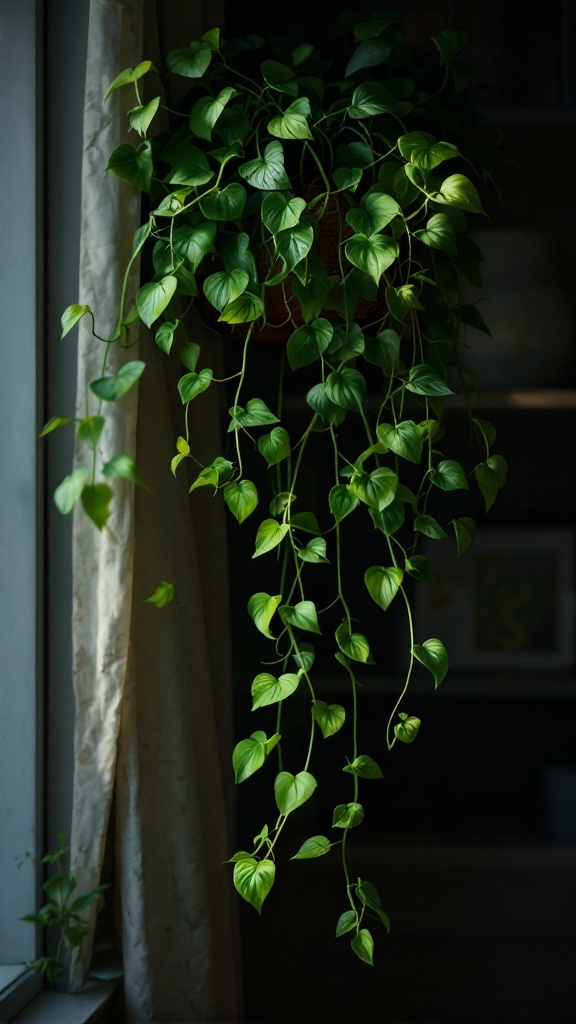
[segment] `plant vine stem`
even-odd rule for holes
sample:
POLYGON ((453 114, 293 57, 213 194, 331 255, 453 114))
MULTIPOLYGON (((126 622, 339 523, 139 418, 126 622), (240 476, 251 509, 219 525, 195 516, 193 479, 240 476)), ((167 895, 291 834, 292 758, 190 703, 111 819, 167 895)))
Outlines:
POLYGON ((395 742, 395 737, 391 739, 391 728, 394 717, 408 689, 414 664, 414 655, 413 651, 414 643, 414 638, 413 621, 411 607, 404 589, 401 585, 400 589, 406 606, 408 619, 410 639, 410 658, 405 682, 402 690, 390 715, 386 729, 386 737, 388 749, 391 750, 395 742))
MULTIPOLYGON (((255 323, 251 323, 249 327, 243 348, 242 361, 238 384, 235 395, 234 402, 234 408, 238 407, 240 395, 246 372, 249 343, 253 329, 255 323)), ((235 432, 235 442, 238 461, 238 478, 242 477, 242 460, 239 437, 240 430, 236 427, 235 432)))

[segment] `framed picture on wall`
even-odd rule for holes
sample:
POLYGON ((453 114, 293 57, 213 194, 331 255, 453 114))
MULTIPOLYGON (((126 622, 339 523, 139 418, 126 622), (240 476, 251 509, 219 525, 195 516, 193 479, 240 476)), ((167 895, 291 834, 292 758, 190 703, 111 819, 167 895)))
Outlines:
POLYGON ((466 669, 539 669, 566 670, 574 667, 575 604, 574 599, 574 534, 572 530, 540 528, 479 531, 469 551, 458 561, 453 545, 443 541, 426 541, 421 550, 430 560, 441 586, 418 586, 416 599, 415 626, 417 642, 437 636, 445 642, 452 667, 466 669))

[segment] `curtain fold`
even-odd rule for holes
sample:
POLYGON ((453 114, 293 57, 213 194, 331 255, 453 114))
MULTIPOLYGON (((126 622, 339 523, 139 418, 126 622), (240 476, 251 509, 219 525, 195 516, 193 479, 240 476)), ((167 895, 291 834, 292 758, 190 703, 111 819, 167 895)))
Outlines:
MULTIPOLYGON (((147 489, 114 481, 113 513, 100 534, 80 509, 74 519, 73 675, 76 701, 76 719, 71 868, 82 891, 98 885, 113 805, 118 926, 124 958, 127 1017, 130 1021, 233 1022, 239 1019, 239 988, 235 954, 236 938, 228 871, 219 865, 228 856, 231 798, 222 773, 222 751, 230 749, 232 709, 226 590, 227 580, 225 530, 221 510, 205 493, 188 498, 188 487, 169 472, 175 437, 183 431, 175 384, 180 372, 147 336, 136 350, 111 349, 105 373, 113 372, 127 359, 142 358, 148 366, 139 384, 119 403, 106 405, 101 462, 120 452, 133 456, 147 489), (162 579, 175 584, 178 602, 160 610, 144 602, 162 579)), ((140 223, 139 194, 104 170, 111 150, 127 139, 127 111, 134 103, 128 89, 117 90, 103 106, 105 90, 119 71, 174 45, 184 45, 219 20, 212 4, 209 24, 203 24, 199 4, 145 0, 90 0, 83 177, 80 301, 96 309, 98 334, 111 337, 117 323, 121 273, 129 257, 133 233, 140 223)), ((191 408, 191 430, 197 454, 209 461, 219 452, 219 413, 213 389, 191 408)), ((103 350, 83 320, 79 337, 78 416, 86 416, 86 383, 101 375, 103 350)), ((91 932, 71 967, 70 990, 79 990, 89 970, 95 915, 89 917, 91 932)), ((190 338, 215 347, 220 342, 192 318, 187 325, 190 338)), ((128 309, 138 288, 137 267, 129 284, 128 309)), ((85 451, 78 448, 75 464, 92 468, 85 451)))

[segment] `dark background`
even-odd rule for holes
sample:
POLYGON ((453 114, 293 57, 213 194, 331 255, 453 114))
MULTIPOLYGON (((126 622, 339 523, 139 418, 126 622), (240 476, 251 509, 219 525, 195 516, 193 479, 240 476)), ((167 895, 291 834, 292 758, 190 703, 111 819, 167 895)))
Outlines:
MULTIPOLYGON (((259 919, 251 907, 241 906, 247 1021, 253 1024, 299 1021, 314 1024, 394 1024, 569 1024, 576 1019, 574 971, 575 806, 574 665, 539 668, 524 659, 518 667, 454 670, 434 695, 423 676, 417 675, 409 710, 424 722, 416 743, 385 754, 384 727, 398 691, 398 651, 403 629, 392 608, 385 616, 366 607, 366 632, 375 639, 381 671, 368 677, 362 694, 363 746, 383 763, 384 780, 363 785, 366 822, 348 841, 353 869, 377 885, 392 921, 391 936, 376 932, 375 968, 360 963, 350 951, 347 938, 333 939, 335 923, 345 906, 340 864, 333 854, 317 861, 287 862, 312 832, 329 832, 332 806, 343 799, 332 780, 320 777, 315 799, 294 814, 291 835, 280 849, 277 882, 259 919)), ((575 519, 574 431, 576 407, 574 348, 575 111, 574 46, 576 4, 554 0, 548 3, 396 3, 417 38, 451 25, 470 31, 474 39, 467 58, 485 78, 476 93, 488 119, 500 125, 519 164, 501 172, 502 208, 493 216, 485 282, 490 300, 481 308, 494 333, 495 348, 486 343, 477 366, 484 392, 477 414, 492 420, 498 431, 498 450, 508 458, 511 478, 486 521, 485 530, 508 530, 512 545, 522 528, 554 533, 569 559, 575 519)), ((253 587, 237 570, 249 558, 253 536, 230 530, 238 738, 275 723, 250 718, 249 686, 267 647, 260 647, 244 610, 253 587)), ((320 44, 344 4, 297 3, 263 6, 251 1, 227 4, 227 35, 273 32, 320 44)), ((264 822, 256 817, 272 781, 261 773, 238 788, 239 818, 259 831, 264 822)), ((278 375, 278 346, 261 345, 258 352, 263 398, 278 375)), ((467 456, 463 414, 455 412, 450 423, 467 456)), ((358 565, 368 565, 374 539, 368 533, 359 546, 358 565)), ((343 692, 327 678, 322 699, 344 702, 343 692)), ((469 512, 483 520, 479 502, 469 512)), ((364 13, 380 5, 353 5, 364 13)), ((239 835, 241 849, 252 835, 239 835)))

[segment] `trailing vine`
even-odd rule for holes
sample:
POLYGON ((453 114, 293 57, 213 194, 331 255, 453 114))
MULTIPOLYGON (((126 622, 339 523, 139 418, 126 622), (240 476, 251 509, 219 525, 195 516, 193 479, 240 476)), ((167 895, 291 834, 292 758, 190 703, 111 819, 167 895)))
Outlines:
MULTIPOLYGON (((68 307, 62 318, 63 336, 88 315, 96 341, 105 345, 100 379, 90 382, 85 417, 75 423, 76 436, 93 450, 93 470, 77 469, 55 492, 56 506, 66 514, 79 499, 98 529, 104 529, 112 508, 114 476, 140 483, 132 458, 120 452, 101 467, 98 452, 107 404, 122 399, 145 371, 145 361, 130 358, 130 349, 148 328, 167 357, 180 339, 182 426, 171 465, 175 477, 184 462, 194 471, 190 491, 211 486, 241 526, 259 510, 252 558, 278 559, 277 593, 257 589, 248 602, 248 616, 271 645, 271 657, 250 685, 253 711, 272 707, 276 719, 271 736, 259 728, 238 742, 231 756, 237 784, 264 768, 274 750, 279 763, 273 785, 277 818, 231 859, 235 889, 259 911, 273 886, 281 837, 290 818, 316 791, 315 763, 330 755, 319 741, 347 729, 349 758, 335 770, 351 776, 349 789, 320 833, 307 839, 291 859, 317 858, 340 846, 345 896, 335 935, 348 934, 358 958, 373 963, 372 919, 390 927, 375 884, 353 876, 348 861, 349 832, 362 823, 361 785, 382 778, 382 767, 360 744, 357 672, 374 666, 372 647, 355 610, 359 584, 384 614, 395 599, 404 605, 408 636, 403 683, 385 724, 386 750, 415 741, 421 723, 405 704, 415 662, 423 664, 439 687, 448 671, 448 654, 441 638, 416 636, 409 583, 434 584, 433 566, 419 550, 421 539, 453 539, 460 557, 474 540, 475 520, 458 506, 458 494, 477 485, 488 510, 506 480, 506 461, 492 450, 497 435, 491 423, 473 416, 471 402, 477 383, 459 358, 466 324, 488 331, 477 307, 462 302, 462 279, 478 283, 481 254, 467 232, 484 214, 481 196, 496 152, 476 130, 477 116, 464 97, 466 35, 447 28, 425 50, 406 44, 397 15, 377 10, 365 20, 342 19, 332 39, 335 53, 328 60, 307 42, 271 53, 256 35, 222 45, 217 28, 166 56, 165 72, 186 80, 191 88, 177 111, 168 105, 161 77, 149 60, 121 72, 108 89, 107 102, 118 88, 134 87, 136 99, 129 126, 143 141, 123 143, 111 154, 107 168, 143 193, 148 214, 136 234, 124 280, 116 333, 107 340, 95 333, 96 312, 81 304, 68 307), (188 406, 216 385, 233 389, 224 449, 207 466, 199 462, 188 423, 188 406), (205 348, 186 332, 186 312, 192 302, 242 345, 241 363, 228 380, 216 380, 205 348), (275 337, 287 333, 276 409, 252 392, 251 368, 258 360, 258 339, 275 337), (467 468, 451 456, 444 410, 462 393, 481 452, 467 468), (349 706, 326 702, 318 697, 314 662, 318 643, 336 648, 335 658, 349 682, 349 706), (304 687, 310 698, 303 763, 295 764, 285 731, 284 703, 304 687), (322 480, 329 483, 316 507, 308 508, 297 499, 313 436, 323 441, 322 480), (374 534, 374 562, 351 574, 344 569, 345 519, 374 534), (288 381, 301 396, 302 422, 295 429, 283 407, 288 381), (139 259, 146 269, 133 309, 126 309, 127 279, 139 259), (118 373, 106 374, 107 353, 114 344, 129 354, 118 373), (245 474, 246 453, 257 450, 261 459, 255 480, 245 474), (321 607, 317 580, 330 573, 331 600, 321 607), (453 499, 451 518, 436 511, 437 497, 453 499), (170 127, 147 136, 162 112, 170 127), (263 513, 265 491, 272 489, 272 501, 263 513), (156 94, 144 103, 141 86, 156 94)), ((161 607, 174 599, 173 585, 163 580, 148 601, 161 607)), ((45 434, 71 421, 58 416, 45 425, 45 434)))

